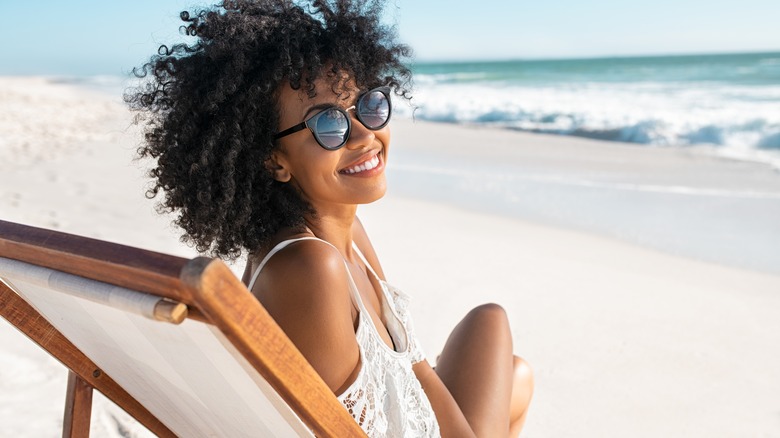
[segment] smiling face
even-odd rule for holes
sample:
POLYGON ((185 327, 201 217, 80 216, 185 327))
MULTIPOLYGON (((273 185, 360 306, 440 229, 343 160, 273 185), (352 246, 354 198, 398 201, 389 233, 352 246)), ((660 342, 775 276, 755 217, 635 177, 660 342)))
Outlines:
MULTIPOLYGON (((390 139, 390 133, 388 125, 376 131, 366 128, 355 116, 353 108, 347 111, 351 121, 351 132, 346 144, 338 150, 327 150, 320 146, 309 129, 304 129, 278 139, 279 147, 273 154, 268 164, 276 180, 294 185, 318 213, 334 206, 363 204, 372 202, 382 197, 386 190, 385 166, 390 139)), ((316 97, 309 98, 304 90, 294 90, 288 84, 283 85, 279 93, 279 107, 280 113, 278 131, 284 130, 300 123, 328 106, 335 106, 345 110, 353 106, 360 94, 366 91, 356 88, 351 81, 341 82, 335 93, 330 80, 315 80, 316 97)))

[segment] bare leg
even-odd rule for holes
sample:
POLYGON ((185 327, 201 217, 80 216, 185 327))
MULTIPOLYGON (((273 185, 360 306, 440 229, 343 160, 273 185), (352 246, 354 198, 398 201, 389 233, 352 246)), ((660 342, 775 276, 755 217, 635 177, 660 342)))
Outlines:
POLYGON ((507 317, 503 308, 495 304, 486 304, 473 309, 455 328, 446 343, 435 370, 459 406, 472 429, 478 437, 497 437, 508 436, 510 420, 510 403, 513 385, 513 359, 511 334, 507 317))
POLYGON ((520 357, 514 356, 514 365, 513 380, 510 407, 510 426, 509 437, 519 437, 521 431, 523 427, 528 409, 533 393, 534 386, 533 375, 533 371, 527 362, 520 357))

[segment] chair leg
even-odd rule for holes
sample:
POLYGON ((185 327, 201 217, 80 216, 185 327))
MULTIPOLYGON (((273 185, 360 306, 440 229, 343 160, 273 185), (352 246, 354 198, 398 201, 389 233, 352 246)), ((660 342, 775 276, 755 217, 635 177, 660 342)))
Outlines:
POLYGON ((69 370, 66 398, 65 405, 63 431, 63 438, 88 438, 90 431, 90 425, 92 401, 92 393, 93 387, 83 380, 76 374, 69 370))

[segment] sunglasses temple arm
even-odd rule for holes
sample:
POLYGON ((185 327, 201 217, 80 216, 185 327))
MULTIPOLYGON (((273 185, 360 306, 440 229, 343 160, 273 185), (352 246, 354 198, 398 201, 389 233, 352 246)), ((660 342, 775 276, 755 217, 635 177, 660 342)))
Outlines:
POLYGON ((306 122, 303 122, 299 124, 278 133, 273 136, 274 140, 276 140, 283 137, 297 132, 302 130, 306 128, 306 122))

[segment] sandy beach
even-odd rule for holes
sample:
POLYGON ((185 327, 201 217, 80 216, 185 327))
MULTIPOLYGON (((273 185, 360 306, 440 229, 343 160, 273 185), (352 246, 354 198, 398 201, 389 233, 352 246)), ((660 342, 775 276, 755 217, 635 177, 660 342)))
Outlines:
MULTIPOLYGON (((473 306, 490 301, 504 305, 512 320, 515 351, 533 364, 537 387, 523 437, 780 437, 780 173, 764 164, 718 158, 693 149, 651 148, 495 129, 395 120, 389 171, 390 191, 384 200, 361 207, 359 214, 376 247, 389 281, 412 296, 416 329, 431 362, 458 320, 473 306)), ((145 196, 147 163, 133 160, 140 134, 119 98, 40 78, 0 78, 0 215, 2 219, 79 234, 187 257, 197 254, 179 242, 179 233, 145 196)), ((59 437, 67 371, 3 320, 0 326, 0 437, 59 437)), ((92 437, 149 436, 147 432, 117 408, 99 397, 94 404, 92 437)))

